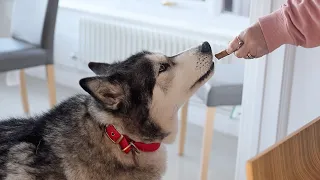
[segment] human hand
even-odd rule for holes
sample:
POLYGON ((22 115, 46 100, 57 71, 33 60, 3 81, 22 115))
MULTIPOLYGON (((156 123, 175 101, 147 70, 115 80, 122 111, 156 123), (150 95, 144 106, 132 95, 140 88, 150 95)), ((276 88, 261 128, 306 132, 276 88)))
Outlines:
POLYGON ((239 58, 252 59, 261 57, 269 53, 267 45, 263 35, 263 33, 259 24, 260 23, 256 23, 242 32, 241 32, 239 36, 230 42, 229 47, 228 45, 227 52, 228 54, 235 53, 235 55, 239 58))

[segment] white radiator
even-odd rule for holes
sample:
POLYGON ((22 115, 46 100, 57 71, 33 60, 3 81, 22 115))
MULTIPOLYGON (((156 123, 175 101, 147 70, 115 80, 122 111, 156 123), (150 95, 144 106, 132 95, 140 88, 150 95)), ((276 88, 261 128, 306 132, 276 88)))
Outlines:
MULTIPOLYGON (((135 53, 142 50, 154 51, 163 53, 167 55, 173 55, 187 49, 197 45, 204 41, 208 41, 211 44, 213 52, 218 52, 226 48, 227 42, 216 42, 210 39, 200 38, 193 37, 187 34, 177 33, 144 26, 132 23, 125 23, 118 21, 101 20, 89 18, 83 18, 80 20, 79 31, 79 60, 86 64, 90 61, 111 62, 122 60, 135 53)), ((220 63, 231 63, 232 55, 219 62, 220 63)))

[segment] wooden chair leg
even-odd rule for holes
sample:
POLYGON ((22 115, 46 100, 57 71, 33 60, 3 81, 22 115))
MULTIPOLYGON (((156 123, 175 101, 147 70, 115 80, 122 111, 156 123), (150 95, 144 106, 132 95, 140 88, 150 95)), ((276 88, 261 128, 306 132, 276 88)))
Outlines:
POLYGON ((50 106, 52 109, 56 103, 56 91, 55 82, 54 67, 51 63, 50 65, 46 65, 47 79, 48 84, 49 98, 50 106))
POLYGON ((183 106, 181 110, 181 117, 180 132, 179 147, 178 152, 179 156, 182 156, 184 153, 184 148, 186 136, 187 123, 187 119, 188 107, 189 102, 186 102, 183 106))
POLYGON ((24 112, 27 114, 31 113, 29 111, 29 106, 27 92, 26 80, 24 71, 22 68, 20 71, 20 91, 22 103, 24 112))
POLYGON ((213 130, 214 120, 216 109, 215 107, 207 107, 207 111, 206 120, 204 128, 203 139, 202 152, 201 156, 200 179, 203 180, 207 180, 208 169, 209 165, 211 148, 212 144, 213 136, 213 130))

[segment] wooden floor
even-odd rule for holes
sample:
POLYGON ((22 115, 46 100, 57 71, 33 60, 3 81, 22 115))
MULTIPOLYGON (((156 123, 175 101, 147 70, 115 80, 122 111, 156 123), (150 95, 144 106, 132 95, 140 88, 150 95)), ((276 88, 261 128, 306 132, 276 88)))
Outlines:
POLYGON ((320 117, 319 117, 295 132, 280 142, 276 144, 264 152, 260 154, 247 162, 247 180, 320 180, 320 117))

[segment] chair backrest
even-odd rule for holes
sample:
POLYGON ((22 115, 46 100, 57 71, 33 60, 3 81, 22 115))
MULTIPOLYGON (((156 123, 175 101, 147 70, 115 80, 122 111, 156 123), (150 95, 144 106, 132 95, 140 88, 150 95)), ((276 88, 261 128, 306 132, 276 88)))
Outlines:
POLYGON ((53 50, 54 33, 56 21, 59 0, 15 0, 15 3, 13 7, 11 32, 12 37, 29 43, 43 48, 49 50, 53 50))
POLYGON ((320 117, 319 117, 300 129, 296 131, 291 135, 281 141, 247 162, 247 180, 320 180, 320 117))

